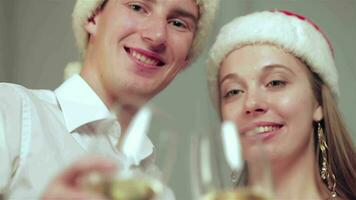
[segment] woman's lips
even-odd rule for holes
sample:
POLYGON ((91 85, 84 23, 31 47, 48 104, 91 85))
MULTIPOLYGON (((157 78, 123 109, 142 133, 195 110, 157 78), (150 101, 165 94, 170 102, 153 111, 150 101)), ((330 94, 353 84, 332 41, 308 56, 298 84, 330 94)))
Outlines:
POLYGON ((259 139, 264 141, 274 137, 275 136, 280 133, 284 125, 280 124, 272 124, 268 125, 264 125, 256 126, 252 129, 249 130, 249 131, 242 133, 242 136, 246 138, 256 140, 254 139, 259 139))

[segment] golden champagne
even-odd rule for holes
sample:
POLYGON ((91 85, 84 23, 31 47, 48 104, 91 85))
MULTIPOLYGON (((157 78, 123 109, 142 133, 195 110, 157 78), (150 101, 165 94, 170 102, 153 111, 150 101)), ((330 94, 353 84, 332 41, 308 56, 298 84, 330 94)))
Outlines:
POLYGON ((202 198, 202 200, 272 200, 271 195, 261 192, 258 192, 255 190, 243 188, 236 190, 225 191, 221 192, 213 192, 209 193, 202 198))
POLYGON ((99 177, 94 177, 96 178, 87 179, 84 185, 86 189, 92 192, 99 194, 108 199, 113 200, 153 200, 162 190, 162 185, 159 181, 143 178, 114 179, 99 177))

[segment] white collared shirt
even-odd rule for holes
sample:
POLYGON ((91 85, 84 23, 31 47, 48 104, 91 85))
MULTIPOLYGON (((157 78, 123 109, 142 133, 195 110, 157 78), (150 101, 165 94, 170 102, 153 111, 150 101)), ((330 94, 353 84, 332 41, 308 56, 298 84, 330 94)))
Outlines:
MULTIPOLYGON (((57 174, 74 161, 86 154, 93 152, 100 152, 116 160, 122 165, 130 165, 128 158, 116 149, 120 134, 120 125, 97 95, 79 75, 74 75, 54 91, 42 90, 30 90, 18 85, 5 83, 0 83, 0 193, 7 193, 9 199, 38 199, 49 182, 57 174), (99 132, 105 132, 105 137, 96 137, 99 132)), ((152 160, 153 145, 146 137, 143 147, 136 157, 145 162, 140 163, 146 167, 153 166, 152 160)))

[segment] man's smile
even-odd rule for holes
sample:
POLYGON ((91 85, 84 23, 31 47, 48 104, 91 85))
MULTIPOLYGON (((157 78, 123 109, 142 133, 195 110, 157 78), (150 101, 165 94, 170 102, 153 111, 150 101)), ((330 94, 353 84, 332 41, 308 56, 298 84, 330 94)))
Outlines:
POLYGON ((136 63, 145 67, 152 68, 162 67, 165 64, 163 60, 160 56, 155 53, 141 49, 125 47, 125 50, 136 63))

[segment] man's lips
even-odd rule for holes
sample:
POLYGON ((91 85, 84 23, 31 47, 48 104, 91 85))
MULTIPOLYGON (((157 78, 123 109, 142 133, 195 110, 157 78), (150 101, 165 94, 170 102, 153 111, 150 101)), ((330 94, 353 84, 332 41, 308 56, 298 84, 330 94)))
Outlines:
POLYGON ((125 51, 129 54, 131 58, 135 60, 137 62, 147 67, 162 67, 165 63, 161 57, 155 53, 150 51, 148 51, 141 49, 134 48, 124 47, 125 51))

